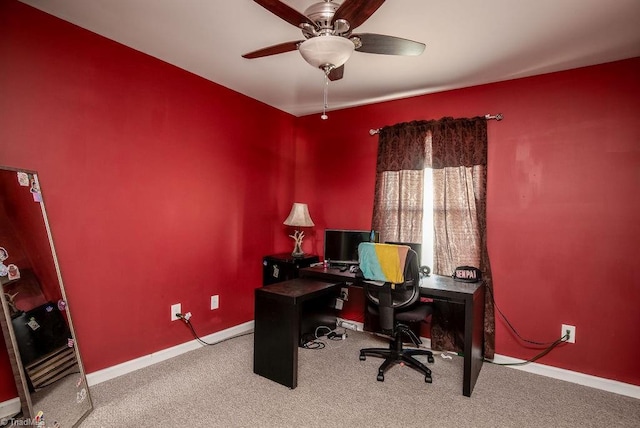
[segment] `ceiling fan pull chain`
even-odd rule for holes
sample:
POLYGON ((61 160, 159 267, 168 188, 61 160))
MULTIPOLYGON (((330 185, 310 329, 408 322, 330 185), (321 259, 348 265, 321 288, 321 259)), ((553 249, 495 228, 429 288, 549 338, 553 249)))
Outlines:
POLYGON ((325 120, 329 118, 326 114, 326 110, 328 107, 328 94, 329 74, 329 70, 327 69, 324 74, 324 88, 323 93, 324 97, 323 110, 323 114, 321 115, 321 119, 325 120))

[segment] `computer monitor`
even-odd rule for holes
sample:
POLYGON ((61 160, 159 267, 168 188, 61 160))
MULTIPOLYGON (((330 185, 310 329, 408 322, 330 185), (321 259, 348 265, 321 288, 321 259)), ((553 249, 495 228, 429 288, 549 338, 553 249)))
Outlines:
POLYGON ((324 250, 324 260, 326 260, 332 265, 350 265, 359 263, 358 252, 358 245, 362 242, 379 242, 379 232, 370 230, 349 230, 325 229, 324 250))

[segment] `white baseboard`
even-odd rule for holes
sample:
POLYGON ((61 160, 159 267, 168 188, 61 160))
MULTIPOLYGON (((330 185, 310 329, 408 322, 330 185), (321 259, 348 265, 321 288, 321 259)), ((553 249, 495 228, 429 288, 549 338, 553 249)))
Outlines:
POLYGON ((21 406, 20 399, 17 397, 0 403, 0 426, 2 426, 2 420, 7 419, 17 414, 21 411, 21 406))
MULTIPOLYGON (((638 399, 640 399, 640 386, 625 383, 613 380, 598 377, 555 367, 536 363, 529 363, 529 364, 518 366, 505 366, 511 368, 566 381, 598 389, 638 399)), ((510 364, 523 362, 523 360, 496 354, 493 362, 501 364, 510 364)))
MULTIPOLYGON (((203 346, 195 338, 194 340, 141 357, 111 367, 87 374, 87 382, 89 386, 95 385, 100 383, 134 371, 174 357, 199 348, 203 346)), ((254 321, 250 321, 201 338, 204 342, 213 343, 219 342, 237 335, 252 331, 254 328, 254 321)))

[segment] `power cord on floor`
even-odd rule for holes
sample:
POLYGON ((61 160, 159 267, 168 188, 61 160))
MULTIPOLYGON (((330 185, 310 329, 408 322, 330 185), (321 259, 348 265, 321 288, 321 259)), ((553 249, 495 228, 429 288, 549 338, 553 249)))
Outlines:
POLYGON ((306 334, 301 337, 301 347, 306 349, 310 349, 314 350, 321 349, 325 348, 326 344, 319 340, 316 340, 315 335, 311 334, 306 334))
POLYGON ((318 335, 319 331, 322 330, 328 330, 328 333, 326 334, 326 338, 330 340, 334 340, 338 341, 340 340, 344 340, 347 338, 346 329, 343 329, 343 332, 341 333, 338 332, 337 329, 332 329, 326 326, 320 326, 316 328, 315 333, 315 337, 316 339, 320 339, 323 335, 318 335))
POLYGON ((538 354, 528 360, 516 363, 496 363, 485 358, 484 361, 495 365, 510 366, 516 366, 528 364, 541 358, 562 343, 566 343, 570 336, 567 334, 552 342, 538 342, 523 338, 509 321, 497 305, 491 287, 485 287, 489 292, 490 297, 494 307, 498 312, 502 318, 518 338, 524 342, 540 346, 550 345, 538 354))
POLYGON ((189 314, 184 315, 177 312, 176 317, 184 322, 191 331, 194 337, 197 341, 203 345, 210 346, 214 345, 236 338, 252 334, 255 333, 252 331, 248 332, 229 337, 218 341, 213 343, 209 343, 203 340, 199 337, 189 319, 190 318, 189 314))
POLYGON ((342 333, 339 333, 335 331, 331 331, 327 336, 327 339, 337 341, 345 340, 347 338, 347 334, 346 331, 342 333))
POLYGON ((346 329, 341 333, 327 326, 321 325, 316 328, 313 334, 309 333, 302 336, 300 342, 300 346, 303 348, 316 350, 325 348, 326 344, 322 340, 325 335, 320 333, 325 330, 327 330, 326 339, 331 340, 339 341, 347 339, 346 329))

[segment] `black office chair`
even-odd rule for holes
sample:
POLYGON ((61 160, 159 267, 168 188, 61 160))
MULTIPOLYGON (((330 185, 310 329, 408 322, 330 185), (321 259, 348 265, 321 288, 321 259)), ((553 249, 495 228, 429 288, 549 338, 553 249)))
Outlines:
POLYGON ((383 333, 389 335, 391 340, 388 348, 367 348, 361 349, 359 359, 364 360, 369 356, 385 359, 378 369, 377 381, 384 381, 384 373, 395 364, 404 364, 424 374, 426 383, 432 383, 431 369, 413 356, 426 354, 428 363, 434 363, 433 354, 428 350, 403 347, 403 337, 407 336, 417 348, 422 342, 407 324, 415 322, 423 322, 433 312, 430 304, 420 303, 419 284, 419 264, 416 252, 408 248, 404 269, 404 282, 399 284, 388 282, 382 284, 368 281, 365 277, 363 281, 365 294, 369 302, 368 311, 373 314, 379 316, 380 327, 383 333))

